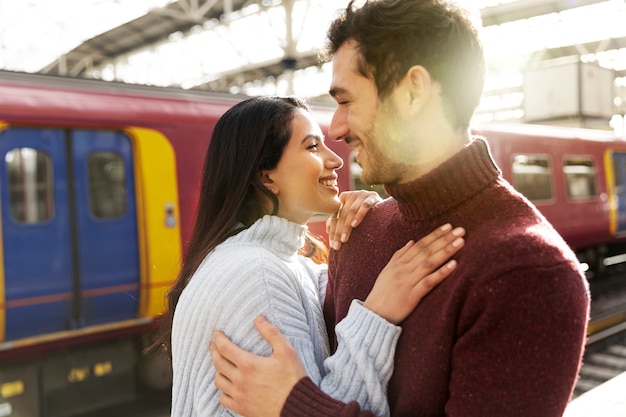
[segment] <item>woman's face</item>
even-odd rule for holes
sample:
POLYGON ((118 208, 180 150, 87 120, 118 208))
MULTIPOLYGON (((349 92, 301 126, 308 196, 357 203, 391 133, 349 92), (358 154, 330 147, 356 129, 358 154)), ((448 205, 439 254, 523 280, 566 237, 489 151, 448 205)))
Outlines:
POLYGON ((302 109, 298 109, 292 122, 292 136, 286 146, 277 167, 263 172, 263 183, 277 196, 279 203, 278 216, 282 217, 294 222, 304 224, 315 214, 327 214, 335 212, 340 204, 338 197, 337 175, 335 171, 343 166, 343 161, 332 151, 325 144, 323 135, 319 126, 310 113, 302 109))

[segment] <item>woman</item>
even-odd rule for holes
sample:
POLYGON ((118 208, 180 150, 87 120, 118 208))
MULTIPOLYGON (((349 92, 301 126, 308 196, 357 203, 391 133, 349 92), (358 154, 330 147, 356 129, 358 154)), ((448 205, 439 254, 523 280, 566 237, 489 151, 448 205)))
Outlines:
MULTIPOLYGON (((331 358, 321 306, 325 291, 326 266, 316 264, 297 252, 304 245, 307 231, 306 224, 315 213, 335 213, 340 206, 336 170, 342 166, 342 160, 326 146, 320 128, 309 112, 306 104, 297 98, 250 98, 229 109, 217 123, 206 156, 196 223, 179 278, 168 295, 168 313, 165 324, 171 323, 171 349, 174 373, 172 415, 177 417, 232 415, 219 404, 219 396, 213 383, 215 376, 208 347, 214 331, 222 330, 243 349, 263 355, 271 354, 269 346, 254 329, 253 318, 261 314, 277 326, 295 347, 309 376, 328 393, 342 400, 355 400, 380 415, 388 414, 386 383, 392 371, 393 354, 400 329, 396 326, 427 292, 454 269, 454 260, 435 270, 462 246, 462 229, 441 228, 417 244, 410 242, 400 250, 381 274, 378 282, 364 303, 355 301, 347 318, 337 328, 340 347, 331 358)), ((357 196, 347 198, 356 205, 364 199, 357 196)))

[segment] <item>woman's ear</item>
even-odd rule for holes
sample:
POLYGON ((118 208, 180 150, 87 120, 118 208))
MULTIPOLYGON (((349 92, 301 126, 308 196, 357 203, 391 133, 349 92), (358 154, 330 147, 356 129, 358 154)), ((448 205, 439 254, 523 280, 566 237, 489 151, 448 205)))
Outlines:
POLYGON ((279 191, 276 185, 270 177, 268 171, 262 171, 260 175, 260 179, 262 184, 269 190, 274 194, 277 195, 279 191))

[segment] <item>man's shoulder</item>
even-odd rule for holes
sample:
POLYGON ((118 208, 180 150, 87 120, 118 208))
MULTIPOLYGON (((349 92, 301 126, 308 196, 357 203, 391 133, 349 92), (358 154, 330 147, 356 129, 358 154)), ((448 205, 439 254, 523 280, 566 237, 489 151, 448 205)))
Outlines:
MULTIPOLYGON (((339 251, 331 250, 329 258, 329 266, 336 267, 338 262, 343 262, 347 265, 352 265, 353 262, 362 263, 364 258, 371 260, 373 254, 372 250, 382 237, 389 233, 390 225, 394 224, 397 220, 398 207, 396 199, 388 198, 373 207, 358 226, 352 230, 348 242, 344 243, 339 251)), ((376 255, 381 255, 378 251, 376 255)))
POLYGON ((392 197, 387 197, 382 201, 374 206, 372 208, 365 217, 362 224, 366 224, 366 227, 370 227, 384 223, 388 222, 393 218, 392 214, 398 213, 398 204, 396 200, 392 197))

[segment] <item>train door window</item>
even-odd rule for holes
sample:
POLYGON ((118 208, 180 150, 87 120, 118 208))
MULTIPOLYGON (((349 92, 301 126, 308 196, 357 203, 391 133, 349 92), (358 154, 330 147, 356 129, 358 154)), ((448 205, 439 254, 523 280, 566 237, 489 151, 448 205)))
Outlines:
POLYGON ((89 195, 91 211, 94 216, 100 218, 111 218, 120 217, 124 215, 127 209, 125 178, 124 160, 121 155, 110 151, 99 151, 91 154, 88 159, 89 185, 89 195))
POLYGON ((518 154, 513 157, 512 166, 512 172, 513 186, 530 200, 534 201, 549 200, 553 198, 551 173, 550 166, 550 162, 547 156, 518 154))
POLYGON ((595 177, 596 177, 594 163, 590 156, 572 156, 564 159, 563 169, 567 192, 570 199, 575 200, 588 199, 596 196, 595 177))
POLYGON ((50 219, 54 213, 54 199, 52 159, 48 153, 33 148, 26 147, 12 149, 4 155, 7 169, 9 203, 11 216, 17 222, 31 224, 44 222, 50 219))

